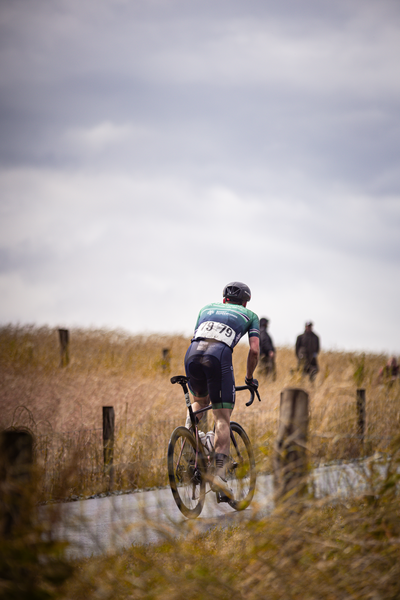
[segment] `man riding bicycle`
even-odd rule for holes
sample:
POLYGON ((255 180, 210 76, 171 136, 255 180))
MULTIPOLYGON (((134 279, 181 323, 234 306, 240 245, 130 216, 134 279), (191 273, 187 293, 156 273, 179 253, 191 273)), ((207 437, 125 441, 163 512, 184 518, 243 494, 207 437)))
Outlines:
MULTIPOLYGON (((215 425, 215 468, 211 489, 232 499, 232 493, 226 481, 226 464, 229 453, 230 441, 230 418, 235 402, 235 385, 232 358, 233 348, 247 332, 250 346, 247 360, 246 385, 255 386, 253 374, 258 362, 259 352, 259 320, 257 315, 245 307, 252 297, 248 286, 240 282, 233 282, 225 286, 223 293, 223 303, 210 303, 200 310, 192 340, 185 357, 185 368, 190 390, 194 397, 192 407, 194 411, 208 406, 211 400, 215 425)), ((190 420, 186 425, 190 428, 190 420)))

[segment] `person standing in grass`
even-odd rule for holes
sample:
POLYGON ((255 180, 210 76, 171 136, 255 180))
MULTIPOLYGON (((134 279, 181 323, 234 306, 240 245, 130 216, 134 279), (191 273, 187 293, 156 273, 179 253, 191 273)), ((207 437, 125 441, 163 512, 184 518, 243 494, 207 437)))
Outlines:
POLYGON ((276 351, 271 337, 267 330, 268 328, 269 320, 264 317, 260 319, 260 356, 259 367, 260 373, 267 376, 271 373, 274 381, 276 378, 276 364, 275 359, 276 351))
POLYGON ((295 353, 298 360, 298 368, 304 376, 306 373, 313 382, 319 370, 317 359, 320 348, 320 341, 318 336, 312 331, 313 323, 309 320, 305 325, 305 329, 304 333, 297 336, 295 347, 295 353))
MULTIPOLYGON (((215 427, 215 466, 211 489, 233 499, 233 494, 226 481, 226 463, 229 455, 230 439, 230 418, 235 402, 235 384, 232 360, 233 349, 244 335, 248 334, 249 346, 245 384, 257 388, 258 383, 252 377, 258 362, 259 352, 259 317, 245 306, 251 298, 251 292, 248 286, 240 282, 232 282, 225 286, 223 293, 223 302, 208 304, 200 310, 197 320, 193 337, 185 357, 185 367, 189 388, 195 399, 191 408, 195 411, 212 404, 215 427)), ((190 419, 186 419, 186 426, 190 428, 190 419)))
POLYGON ((391 383, 396 380, 399 376, 400 369, 396 357, 392 356, 389 359, 386 365, 380 369, 378 377, 378 383, 384 382, 391 383))

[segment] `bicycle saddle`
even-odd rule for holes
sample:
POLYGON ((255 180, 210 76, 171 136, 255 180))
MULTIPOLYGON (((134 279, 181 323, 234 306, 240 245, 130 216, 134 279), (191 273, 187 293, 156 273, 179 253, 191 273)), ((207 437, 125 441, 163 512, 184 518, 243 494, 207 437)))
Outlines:
POLYGON ((181 384, 186 383, 189 381, 188 377, 180 375, 179 376, 175 376, 170 379, 170 382, 173 384, 177 383, 181 384))

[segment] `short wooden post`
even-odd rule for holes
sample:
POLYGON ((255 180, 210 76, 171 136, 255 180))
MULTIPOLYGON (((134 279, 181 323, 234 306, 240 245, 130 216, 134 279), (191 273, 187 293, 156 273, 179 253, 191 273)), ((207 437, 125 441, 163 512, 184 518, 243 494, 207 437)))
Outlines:
POLYGON ((163 372, 168 375, 170 372, 170 352, 169 348, 164 348, 162 351, 162 360, 161 364, 163 372))
POLYGON ((361 444, 363 444, 364 440, 366 424, 366 398, 365 389, 357 389, 357 401, 356 405, 357 411, 357 434, 359 437, 361 444))
POLYGON ((19 524, 29 524, 31 519, 32 503, 32 492, 29 488, 32 478, 33 454, 33 438, 30 432, 18 430, 5 430, 0 435, 0 528, 5 536, 9 536, 19 524))
POLYGON ((69 362, 69 330, 65 329, 58 329, 59 334, 60 348, 60 367, 68 366, 69 362))
POLYGON ((104 474, 110 476, 110 487, 112 487, 114 474, 113 462, 114 446, 114 439, 115 419, 114 408, 111 406, 103 406, 103 446, 104 468, 104 474))
POLYGON ((309 415, 309 396, 304 390, 297 388, 286 388, 281 392, 279 425, 277 438, 275 444, 273 461, 274 475, 275 501, 297 498, 305 493, 307 486, 307 454, 306 449, 309 415))

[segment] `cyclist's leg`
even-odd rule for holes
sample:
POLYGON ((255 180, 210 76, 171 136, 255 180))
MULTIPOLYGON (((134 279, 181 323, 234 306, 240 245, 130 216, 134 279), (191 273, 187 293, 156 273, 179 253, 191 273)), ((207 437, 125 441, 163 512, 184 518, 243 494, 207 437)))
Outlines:
MULTIPOLYGON (((210 404, 210 400, 208 395, 204 397, 198 397, 193 394, 192 410, 195 412, 200 409, 206 407, 210 404)), ((197 417, 198 423, 198 428, 206 433, 207 425, 207 411, 197 417)), ((191 423, 189 413, 187 410, 187 414, 185 426, 189 429, 191 427, 191 423)))
MULTIPOLYGON (((210 401, 208 393, 207 378, 201 363, 201 359, 204 353, 200 342, 192 342, 187 351, 185 358, 185 368, 186 374, 189 379, 188 385, 191 393, 193 395, 192 410, 196 411, 209 405, 210 401)), ((207 413, 203 413, 198 420, 199 429, 206 432, 207 426, 207 413)), ((189 414, 187 411, 186 426, 189 429, 191 425, 189 414)))
POLYGON ((228 459, 230 448, 230 419, 235 401, 235 386, 232 362, 232 352, 228 347, 220 346, 214 355, 214 365, 208 380, 208 385, 210 397, 212 403, 215 426, 215 466, 213 482, 211 486, 214 491, 219 492, 230 498, 232 496, 232 492, 226 482, 226 466, 228 459))
POLYGON ((210 402, 209 396, 208 395, 204 397, 198 397, 194 395, 193 396, 192 408, 194 412, 208 406, 210 402))
POLYGON ((214 445, 216 453, 221 453, 225 455, 229 455, 230 439, 230 417, 233 409, 223 408, 220 409, 214 409, 213 412, 215 424, 215 441, 214 445))
POLYGON ((213 491, 218 492, 230 499, 233 499, 233 493, 227 482, 227 477, 226 472, 230 449, 230 417, 233 410, 226 408, 213 409, 213 413, 215 422, 215 466, 211 488, 213 491))
POLYGON ((235 401, 235 386, 232 362, 232 352, 230 348, 221 342, 193 342, 185 357, 185 364, 186 372, 189 378, 189 387, 195 395, 196 404, 204 405, 207 392, 212 403, 216 425, 215 451, 215 460, 217 472, 212 484, 213 491, 219 491, 228 495, 230 491, 223 477, 229 452, 230 426, 230 417, 235 401), (218 485, 214 486, 216 478, 218 485), (218 452, 219 446, 222 451, 218 452))

